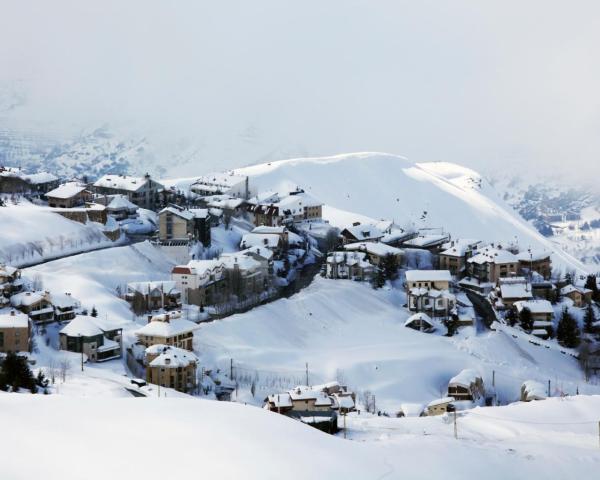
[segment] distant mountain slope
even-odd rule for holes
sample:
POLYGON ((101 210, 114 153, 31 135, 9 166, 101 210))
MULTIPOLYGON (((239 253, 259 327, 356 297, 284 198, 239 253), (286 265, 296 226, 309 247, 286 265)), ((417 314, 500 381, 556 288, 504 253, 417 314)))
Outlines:
POLYGON ((541 235, 502 200, 491 185, 475 171, 455 164, 441 162, 435 163, 413 163, 402 157, 383 153, 358 153, 327 157, 284 160, 238 169, 238 173, 250 175, 259 189, 286 188, 298 185, 332 207, 378 219, 383 218, 393 219, 401 225, 409 221, 418 227, 443 228, 455 237, 470 237, 492 242, 518 241, 523 248, 541 248, 553 251, 555 264, 561 268, 585 271, 584 265, 562 251, 541 235))

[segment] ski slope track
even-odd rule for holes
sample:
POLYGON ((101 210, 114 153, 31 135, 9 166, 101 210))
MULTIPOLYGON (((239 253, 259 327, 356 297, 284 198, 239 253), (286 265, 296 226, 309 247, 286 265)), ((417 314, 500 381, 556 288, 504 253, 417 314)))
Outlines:
POLYGON ((542 236, 503 201, 491 185, 478 173, 462 166, 446 162, 414 163, 403 157, 389 154, 367 152, 316 158, 305 158, 285 160, 236 169, 237 173, 249 175, 259 190, 283 190, 300 186, 325 203, 324 215, 333 225, 344 227, 353 219, 365 221, 365 217, 393 219, 400 225, 411 224, 420 228, 442 228, 454 237, 476 238, 489 242, 518 242, 522 249, 532 248, 552 251, 554 264, 558 269, 588 272, 585 266, 542 236))

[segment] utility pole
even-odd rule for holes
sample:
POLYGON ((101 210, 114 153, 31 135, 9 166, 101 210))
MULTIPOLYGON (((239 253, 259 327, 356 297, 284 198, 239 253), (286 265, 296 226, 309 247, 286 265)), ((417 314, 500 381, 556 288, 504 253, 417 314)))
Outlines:
POLYGON ((230 379, 233 380, 233 360, 234 359, 230 358, 230 379))
POLYGON ((599 443, 599 447, 600 445, 600 420, 598 423, 598 427, 599 443))
POLYGON ((454 431, 454 435, 455 439, 458 439, 457 432, 457 415, 456 410, 454 410, 453 415, 454 431))
MULTIPOLYGON (((348 413, 344 412, 343 417, 343 421, 344 435, 344 439, 348 438, 347 437, 346 430, 346 416, 347 414, 348 413)), ((600 421, 599 423, 599 429, 600 427, 600 421)))
POLYGON ((496 388, 495 387, 495 370, 493 370, 492 375, 493 373, 492 378, 492 387, 496 388))
POLYGON ((309 384, 309 378, 308 367, 308 363, 307 361, 305 365, 306 369, 306 385, 308 388, 309 384))
POLYGON ((551 397, 551 381, 549 378, 548 383, 548 397, 551 397))

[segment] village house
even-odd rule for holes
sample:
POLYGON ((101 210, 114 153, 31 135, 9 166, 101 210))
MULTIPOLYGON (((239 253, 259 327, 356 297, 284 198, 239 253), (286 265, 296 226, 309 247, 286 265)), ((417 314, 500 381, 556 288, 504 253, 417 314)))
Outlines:
POLYGON ((447 396, 452 397, 457 401, 467 400, 468 401, 477 401, 484 396, 485 392, 483 381, 480 375, 471 369, 464 369, 457 375, 450 380, 448 386, 448 391, 447 396))
POLYGON ((478 247, 482 242, 478 240, 468 239, 456 239, 442 245, 442 250, 439 256, 439 268, 443 270, 449 270, 452 275, 456 277, 461 277, 465 275, 467 270, 467 260, 473 256, 476 252, 478 247))
POLYGON ((163 185, 152 179, 148 173, 142 177, 136 177, 124 175, 109 174, 103 176, 93 184, 95 193, 105 195, 125 195, 129 201, 141 208, 155 210, 160 202, 160 194, 164 189, 163 185))
POLYGON ((201 196, 226 195, 237 198, 246 199, 253 195, 249 182, 249 177, 244 175, 238 175, 233 172, 226 172, 222 173, 218 172, 201 176, 191 185, 190 190, 195 193, 201 196))
POLYGON ((420 234, 403 242, 401 247, 410 248, 414 248, 427 250, 433 253, 439 253, 443 245, 450 241, 450 234, 420 234))
POLYGON ((12 295, 21 291, 23 287, 23 282, 21 278, 21 270, 15 267, 0 264, 0 296, 4 296, 8 298, 12 295))
POLYGON ((196 324, 181 317, 181 312, 171 312, 151 317, 148 323, 135 332, 139 343, 147 347, 158 344, 162 344, 184 349, 189 351, 193 351, 193 343, 194 331, 200 327, 196 324))
POLYGON ((155 344, 145 349, 146 381, 162 387, 171 388, 184 393, 192 392, 197 387, 197 369, 199 362, 198 358, 190 351, 168 345, 160 344, 155 344))
POLYGON ((590 304, 592 300, 593 291, 586 288, 573 285, 567 285, 560 290, 560 294, 562 297, 566 297, 572 300, 575 307, 581 308, 588 304, 590 304))
POLYGON ((519 264, 519 271, 528 274, 532 274, 536 272, 546 280, 550 279, 552 271, 551 258, 551 253, 547 251, 537 251, 529 249, 529 250, 518 253, 517 257, 519 264))
POLYGON ((23 194, 31 191, 31 186, 25 177, 26 175, 21 169, 14 167, 10 167, 0 166, 0 193, 10 193, 23 194))
POLYGON ((343 248, 348 251, 356 251, 365 252, 367 258, 370 263, 376 266, 381 264, 386 256, 390 255, 394 257, 399 267, 401 265, 404 254, 403 250, 390 246, 380 242, 362 242, 358 243, 345 244, 343 248))
POLYGON ((63 184, 56 188, 46 193, 46 198, 50 207, 57 208, 70 208, 84 206, 86 202, 90 202, 92 199, 92 194, 88 189, 87 185, 79 182, 69 182, 63 184))
POLYGON ((242 300, 254 295, 259 295, 267 290, 268 284, 268 265, 244 253, 237 252, 237 253, 224 254, 218 259, 224 263, 226 271, 226 279, 227 291, 231 294, 242 300))
POLYGON ((345 228, 340 233, 344 244, 362 242, 378 242, 384 237, 384 233, 374 225, 362 224, 356 221, 353 225, 345 228))
POLYGON ((315 391, 322 391, 330 397, 332 401, 332 409, 344 414, 356 410, 356 394, 350 390, 347 385, 340 385, 340 383, 336 381, 332 381, 324 384, 311 386, 311 389, 315 391))
POLYGON ((49 292, 40 291, 38 292, 21 292, 12 296, 10 300, 12 306, 20 310, 28 315, 34 323, 46 323, 54 321, 54 308, 50 300, 50 296, 49 292))
POLYGON ((224 194, 216 195, 204 196, 197 200, 197 204, 203 207, 213 211, 217 210, 221 212, 221 216, 236 217, 242 216, 246 210, 246 199, 224 194))
POLYGON ((406 274, 405 287, 407 292, 408 304, 409 310, 415 312, 425 312, 434 317, 447 317, 452 313, 456 306, 456 296, 449 291, 450 283, 452 279, 449 271, 445 270, 408 270, 406 274))
POLYGON ((107 214, 111 215, 115 220, 120 221, 137 217, 139 207, 135 204, 128 200, 127 196, 123 195, 113 195, 111 196, 101 196, 95 200, 96 202, 105 205, 107 214))
POLYGON ((451 397, 445 397, 431 401, 428 405, 425 410, 425 416, 435 416, 442 415, 448 412, 454 411, 454 407, 453 402, 456 402, 455 398, 451 397))
POLYGON ((530 334, 546 340, 552 332, 553 327, 554 311, 552 305, 549 301, 536 299, 538 300, 521 301, 515 302, 514 307, 519 316, 522 314, 523 310, 527 309, 531 312, 531 316, 533 321, 533 329, 530 334))
POLYGON ((367 259, 366 252, 352 251, 336 251, 331 253, 327 256, 326 263, 326 277, 332 279, 350 279, 362 281, 367 281, 371 279, 375 268, 367 259))
POLYGON ((60 182, 59 178, 52 174, 48 172, 37 172, 35 173, 23 175, 23 179, 30 185, 30 189, 32 193, 37 193, 43 195, 59 186, 60 182))
POLYGON ((243 235, 240 244, 240 249, 244 250, 245 249, 255 247, 261 247, 266 248, 272 251, 276 257, 280 257, 284 251, 286 251, 288 246, 287 241, 287 237, 276 233, 255 233, 251 232, 243 235))
POLYGON ((31 330, 31 321, 27 315, 13 309, 7 310, 0 310, 0 353, 19 352, 26 352, 30 350, 31 330))
POLYGON ((498 301, 494 303, 497 308, 506 309, 512 308, 515 303, 519 301, 527 301, 533 299, 533 293, 531 283, 530 285, 524 277, 511 277, 509 278, 500 278, 498 282, 498 286, 496 290, 496 294, 498 301))
POLYGON ((468 271, 468 275, 480 283, 488 283, 497 284, 499 279, 518 275, 519 268, 519 262, 516 255, 507 250, 500 247, 494 247, 493 245, 478 249, 478 253, 467 260, 468 271))
POLYGON ((432 319, 427 314, 422 312, 417 313, 412 315, 405 321, 404 326, 411 329, 426 333, 431 333, 436 329, 436 325, 432 319))
POLYGON ((278 226, 284 224, 290 224, 304 222, 322 221, 322 203, 311 196, 301 189, 298 189, 284 194, 276 193, 268 193, 249 199, 246 206, 246 212, 251 222, 257 226, 278 226))
POLYGON ((187 242, 193 240, 199 241, 206 247, 211 246, 211 223, 210 214, 207 209, 184 209, 174 205, 170 205, 159 212, 158 216, 159 222, 159 240, 162 242, 179 241, 183 241, 187 242))
POLYGON ((76 316, 76 317, 60 330, 59 334, 60 338, 60 348, 67 351, 81 353, 87 356, 87 359, 92 362, 102 362, 122 357, 122 328, 117 327, 98 317, 94 317, 85 315, 76 316))
POLYGON ((225 299, 226 293, 226 268, 224 262, 214 259, 212 260, 193 260, 185 265, 178 265, 173 268, 171 275, 172 280, 176 282, 176 288, 181 292, 182 303, 203 306, 219 303, 225 299))
POLYGON ((79 302, 70 293, 54 293, 50 294, 49 299, 54 308, 54 319, 59 322, 61 321, 72 320, 76 315, 76 311, 80 306, 79 302))
POLYGON ((128 283, 125 298, 136 312, 146 312, 161 309, 169 310, 181 308, 181 291, 178 289, 175 281, 170 280, 168 281, 157 281, 135 282, 128 283))
POLYGON ((301 421, 323 431, 334 434, 337 430, 337 414, 333 408, 333 401, 326 393, 320 390, 315 390, 306 386, 299 386, 289 391, 284 393, 269 395, 265 400, 264 408, 270 411, 279 413, 301 421))

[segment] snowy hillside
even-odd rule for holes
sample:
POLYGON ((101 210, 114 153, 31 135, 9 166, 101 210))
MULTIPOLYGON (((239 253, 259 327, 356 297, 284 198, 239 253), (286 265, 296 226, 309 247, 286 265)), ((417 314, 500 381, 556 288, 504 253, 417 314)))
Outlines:
MULTIPOLYGON (((480 371, 486 384, 492 385, 492 370, 496 370, 496 384, 499 399, 504 403, 518 400, 520 385, 527 379, 558 382, 557 389, 573 394, 576 390, 600 393, 600 389, 585 384, 579 366, 575 360, 556 351, 542 348, 500 332, 486 332, 479 334, 472 328, 463 328, 457 337, 424 334, 404 327, 408 312, 400 307, 406 302, 404 292, 397 290, 373 290, 370 286, 349 281, 317 278, 310 287, 288 299, 282 299, 248 312, 202 326, 198 334, 196 349, 205 363, 219 365, 226 370, 232 357, 237 369, 251 377, 259 375, 258 387, 261 393, 260 385, 278 381, 280 377, 303 382, 305 361, 309 364, 310 383, 320 383, 342 376, 343 381, 360 390, 369 390, 375 394, 382 409, 395 413, 403 402, 424 404, 443 395, 449 380, 463 368, 473 368, 480 371)), ((257 394, 257 402, 265 398, 257 394)))
POLYGON ((89 480, 112 478, 142 478, 146 479, 187 478, 193 471, 204 477, 220 479, 268 479, 284 477, 294 479, 339 478, 368 480, 385 479, 431 479, 486 478, 491 479, 582 478, 597 470, 600 460, 597 442, 597 424, 590 414, 600 408, 600 397, 580 397, 562 400, 557 399, 496 409, 476 410, 459 419, 459 438, 454 440, 452 423, 439 416, 422 419, 395 419, 350 415, 349 434, 357 442, 330 436, 279 415, 239 404, 175 398, 88 398, 84 401, 62 395, 49 396, 0 393, 0 422, 11 435, 1 436, 0 447, 3 453, 2 477, 17 480, 36 478, 68 480, 85 478, 89 480), (40 448, 36 450, 35 461, 23 464, 23 450, 32 444, 32 434, 40 448), (160 458, 153 454, 160 450, 160 458))
MULTIPOLYGON (((442 228, 456 237, 478 238, 490 242, 508 242, 517 240, 522 248, 535 247, 554 251, 554 263, 561 268, 585 270, 584 265, 563 252, 537 232, 500 198, 492 186, 475 171, 450 163, 413 163, 402 157, 379 153, 358 153, 329 157, 286 160, 237 169, 239 173, 250 175, 258 188, 267 189, 279 188, 284 189, 298 185, 331 207, 377 219, 383 218, 392 219, 401 225, 410 223, 420 228, 442 228)), ((335 211, 326 212, 326 216, 334 225, 345 226, 351 218, 347 214, 339 218, 335 211)))

